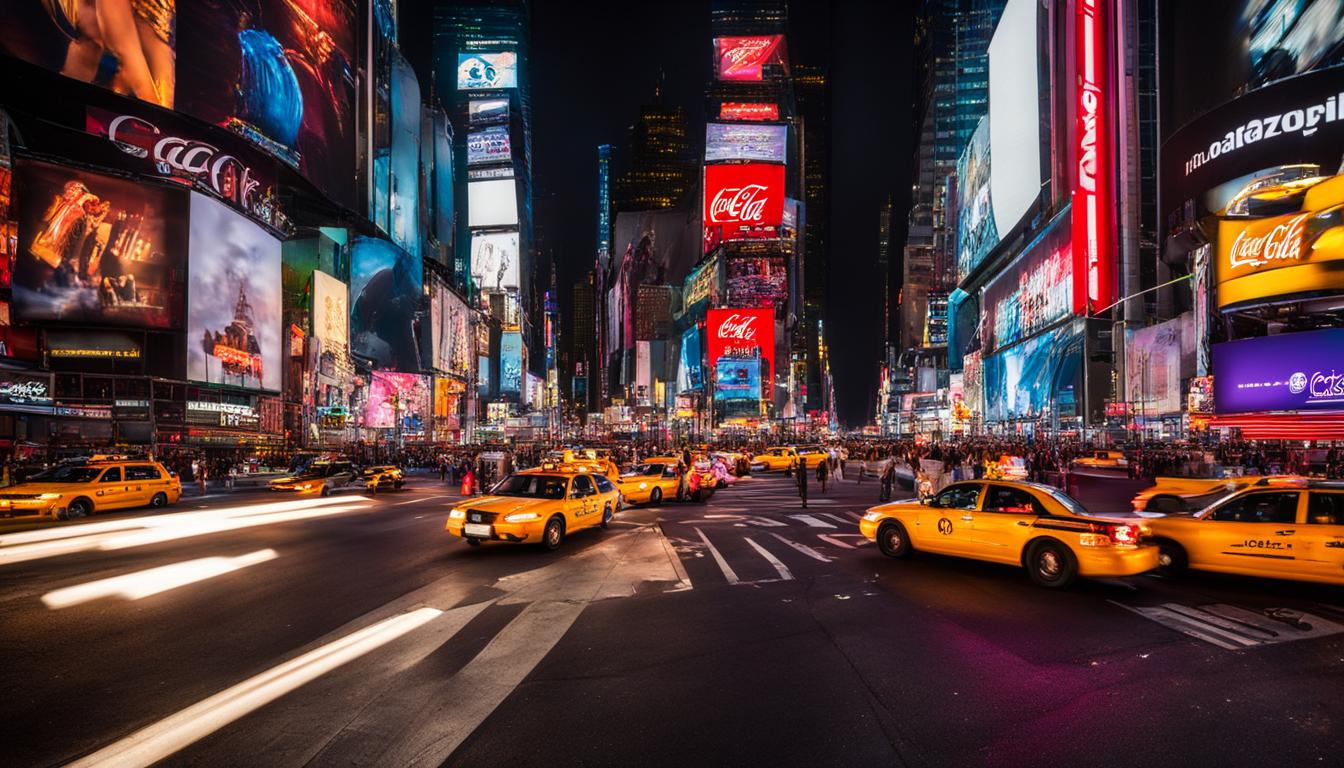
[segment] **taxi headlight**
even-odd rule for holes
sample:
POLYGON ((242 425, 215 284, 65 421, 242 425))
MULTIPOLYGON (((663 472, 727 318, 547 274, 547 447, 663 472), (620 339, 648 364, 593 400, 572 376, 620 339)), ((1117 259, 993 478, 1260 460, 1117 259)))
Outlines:
POLYGON ((510 523, 515 523, 531 521, 539 518, 539 515, 535 512, 520 512, 507 515, 504 518, 505 522, 510 523))
POLYGON ((466 516, 466 510, 459 508, 453 508, 450 512, 449 519, 464 519, 466 516))
POLYGON ((298 486, 297 487, 298 490, 309 490, 314 486, 310 483, 305 483, 298 486))
POLYGON ((639 485, 639 489, 641 490, 645 490, 649 487, 647 482, 641 482, 639 485))
POLYGON ((55 500, 61 498, 61 494, 57 493, 44 493, 40 495, 39 494, 38 499, 47 501, 51 500, 55 500))
POLYGON ((870 510, 864 514, 863 519, 869 522, 875 522, 879 520, 883 517, 883 513, 876 510, 870 510))

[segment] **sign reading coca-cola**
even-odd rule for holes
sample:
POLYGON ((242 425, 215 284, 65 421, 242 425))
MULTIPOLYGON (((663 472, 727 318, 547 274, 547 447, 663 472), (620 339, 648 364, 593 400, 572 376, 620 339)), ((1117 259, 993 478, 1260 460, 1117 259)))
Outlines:
MULTIPOLYGON (((1338 291, 1343 283, 1337 261, 1344 260, 1344 248, 1322 233, 1329 229, 1330 212, 1313 210, 1251 220, 1229 217, 1218 221, 1217 256, 1214 262, 1217 302, 1219 309, 1235 305, 1244 306, 1268 300, 1327 291, 1338 291)), ((1319 184, 1323 191, 1327 185, 1344 189, 1344 177, 1335 177, 1319 184)))
POLYGON ((719 119, 727 121, 779 121, 779 106, 774 103, 725 102, 720 105, 719 119))
POLYGON ((784 203, 784 166, 760 163, 727 165, 709 165, 705 167, 704 202, 704 222, 706 226, 740 225, 778 227, 782 222, 784 203))
POLYGON ((198 131, 166 116, 146 117, 89 106, 86 111, 85 129, 87 133, 106 138, 128 155, 142 162, 141 172, 185 181, 200 189, 209 191, 259 222, 283 234, 290 230, 289 220, 276 196, 276 174, 272 163, 257 158, 251 147, 227 134, 211 135, 209 141, 193 137, 198 131))
POLYGON ((716 38, 714 42, 716 54, 716 72, 718 79, 729 81, 759 81, 763 79, 763 67, 768 64, 781 63, 786 61, 783 35, 767 35, 765 36, 733 36, 716 38))
POLYGON ((733 308, 708 309, 706 317, 707 359, 712 367, 719 358, 760 358, 766 362, 763 380, 768 380, 774 370, 775 327, 774 320, 774 310, 770 308, 744 309, 733 308))
POLYGON ((1103 310, 1115 302, 1112 248, 1112 206, 1110 189, 1111 143, 1109 139, 1109 75, 1105 11, 1098 0, 1078 0, 1076 5, 1077 81, 1076 164, 1072 205, 1074 276, 1074 310, 1078 312, 1103 310))

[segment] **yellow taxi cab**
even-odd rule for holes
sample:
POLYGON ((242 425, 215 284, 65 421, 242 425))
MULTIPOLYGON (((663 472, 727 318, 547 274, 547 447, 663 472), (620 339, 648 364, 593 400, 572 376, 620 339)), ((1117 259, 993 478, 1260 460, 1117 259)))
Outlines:
MULTIPOLYGON (((681 460, 676 457, 652 457, 636 465, 629 471, 619 476, 616 481, 624 500, 632 504, 645 504, 656 506, 666 499, 681 501, 681 460)), ((707 461, 699 462, 693 459, 693 464, 703 463, 704 467, 692 467, 695 482, 687 481, 691 491, 690 501, 701 502, 708 500, 717 484, 711 472, 707 461)))
POLYGON ((1141 520, 1093 516, 1075 500, 1056 488, 1033 483, 1006 481, 968 481, 954 483, 929 499, 900 501, 873 507, 861 519, 860 532, 888 556, 902 558, 917 550, 1022 566, 1038 586, 1057 588, 1068 586, 1078 577, 1117 577, 1144 573, 1158 567, 1158 547, 1146 541, 1148 531, 1141 520))
POLYGON ((63 520, 83 517, 105 511, 138 507, 161 508, 179 501, 183 487, 178 476, 156 461, 96 456, 86 463, 62 465, 41 473, 24 482, 0 491, 0 516, 48 516, 63 520))
POLYGON ((563 464, 544 463, 541 467, 519 471, 505 478, 485 496, 464 498, 450 511, 445 530, 476 547, 484 541, 537 542, 550 551, 558 548, 566 536, 586 527, 608 527, 620 504, 620 492, 597 465, 583 463, 563 464))
POLYGON ((376 492, 382 489, 390 488, 399 489, 403 487, 404 481, 404 473, 399 467, 392 465, 378 465, 366 468, 363 473, 363 477, 366 487, 376 492))
POLYGON ((567 449, 554 453, 549 457, 552 462, 563 464, 575 464, 582 463, 596 466, 601 473, 611 478, 617 477, 620 473, 617 464, 611 457, 610 451, 606 449, 567 449))
POLYGON ((1344 482, 1267 478, 1251 486, 1228 494, 1225 498, 1191 514, 1174 514, 1146 521, 1160 550, 1161 571, 1174 574, 1187 568, 1244 575, 1344 585, 1344 482))
POLYGON ((1105 469, 1115 470, 1129 468, 1127 459, 1122 451, 1108 450, 1093 450, 1088 455, 1074 459, 1073 464, 1076 468, 1105 469))
POLYGON ((344 490, 354 486, 359 476, 351 462, 347 461, 316 461, 300 472, 271 481, 269 485, 270 490, 306 494, 315 494, 325 497, 336 491, 344 490))
POLYGON ((762 453, 751 456, 752 470, 776 471, 791 470, 801 459, 807 469, 814 469, 829 456, 824 449, 814 446, 785 446, 781 447, 769 447, 762 453))
POLYGON ((1243 477, 1213 478, 1159 477, 1154 479, 1154 485, 1138 493, 1131 502, 1136 513, 1146 513, 1152 515, 1162 515, 1176 513, 1189 513, 1201 509, 1233 492, 1247 488, 1263 480, 1265 476, 1247 476, 1243 477))

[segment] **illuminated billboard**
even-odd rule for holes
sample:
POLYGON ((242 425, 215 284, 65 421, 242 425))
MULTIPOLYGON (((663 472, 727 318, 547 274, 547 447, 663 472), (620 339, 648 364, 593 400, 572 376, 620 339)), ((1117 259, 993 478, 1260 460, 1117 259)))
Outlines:
POLYGON ((703 389, 704 377, 702 359, 700 330, 698 326, 692 326, 683 333, 681 340, 680 354, 677 383, 679 392, 703 389))
POLYGON ((468 181, 468 227, 490 227, 515 226, 519 223, 515 183, 514 179, 497 179, 482 181, 468 181))
POLYGON ((1000 239, 990 199, 991 190, 990 183, 991 163, 989 143, 989 116, 982 117, 957 162, 956 192, 957 196, 957 266, 959 279, 963 279, 980 264, 1000 239))
POLYGON ((470 315, 466 303, 456 294, 445 288, 437 288, 430 309, 432 364, 435 369, 452 373, 464 378, 470 373, 471 357, 470 315))
POLYGON ((787 126, 761 123, 717 123, 711 122, 706 124, 705 162, 714 162, 732 160, 743 160, 776 163, 786 162, 787 126))
POLYGON ((1344 400, 1344 329, 1331 328, 1322 330, 1277 335, 1233 341, 1213 345, 1214 387, 1214 403, 1217 414, 1291 410, 1295 411, 1339 410, 1344 400))
POLYGON ((715 361, 721 358, 759 358, 766 362, 765 377, 771 377, 774 371, 775 335, 774 311, 770 309, 708 309, 706 317, 706 355, 708 360, 715 361))
POLYGON ((479 398, 489 398, 492 385, 491 362, 489 356, 479 355, 477 362, 477 394, 479 398))
POLYGON ((471 265, 471 273, 473 282, 478 290, 499 292, 518 289, 520 273, 519 266, 519 232, 479 233, 472 236, 471 265))
POLYGON ((986 356, 983 361, 983 392, 986 419, 992 421, 1036 419, 1052 416, 1072 416, 1079 401, 1082 342, 1081 325, 1074 323, 1054 328, 994 354, 986 356))
POLYGON ((480 131, 469 133, 467 137, 467 161, 468 165, 511 162, 511 151, 509 130, 507 126, 490 126, 480 131))
POLYGON ((431 378, 417 374, 382 371, 373 371, 370 377, 367 394, 362 415, 363 427, 373 429, 393 429, 399 426, 403 434, 424 432, 428 423, 432 405, 431 378))
POLYGON ((420 228, 420 178, 421 94, 418 81, 410 65, 399 52, 393 51, 391 74, 391 114, 390 133, 391 139, 389 205, 390 222, 387 232, 393 241, 416 257, 421 255, 422 239, 420 228))
POLYGON ((282 320, 280 241, 258 225, 212 198, 196 193, 191 194, 188 305, 186 331, 188 380, 274 391, 281 390, 282 320))
POLYGON ((608 337, 613 344, 623 343, 630 349, 636 337, 636 320, 639 312, 640 286, 663 285, 682 282, 698 259, 699 234, 693 212, 684 209, 644 212, 625 212, 616 214, 610 282, 608 319, 615 334, 608 337))
POLYGON ((772 103, 759 103, 725 102, 720 105, 719 120, 752 121, 778 121, 780 116, 778 104, 772 103))
POLYGON ((509 99, 489 99, 481 100, 471 99, 468 105, 468 112, 469 124, 473 126, 482 125, 497 122, 507 122, 509 111, 509 99))
POLYGON ((375 366, 406 372, 416 372, 421 369, 414 327, 423 299, 423 270, 421 262, 391 242, 380 238, 359 237, 354 240, 351 253, 351 305, 350 336, 352 353, 371 360, 375 366))
POLYGON ((710 165, 704 167, 704 195, 703 222, 706 227, 723 226, 777 227, 782 223, 785 189, 785 169, 783 165, 752 163, 753 164, 710 165))
MULTIPOLYGON (((1109 20, 1105 6, 1095 0, 1078 0, 1075 10, 1075 29, 1077 68, 1076 95, 1077 114, 1074 136, 1075 163, 1072 198, 1074 273, 1074 305, 1076 311, 1100 311, 1110 307, 1116 299, 1112 237, 1114 222, 1111 180, 1112 155, 1108 107, 1111 97, 1109 50, 1109 20)), ((1032 2, 1031 15, 1034 24, 1036 7, 1032 2)))
POLYGON ((180 328, 183 300, 182 274, 187 254, 188 197, 186 192, 34 161, 19 160, 13 169, 19 249, 13 261, 12 304, 16 317, 26 321, 67 322, 163 329, 180 328))
POLYGON ((1195 350, 1198 344, 1193 313, 1188 312, 1166 322, 1138 329, 1126 328, 1124 395, 1131 414, 1155 416, 1170 413, 1179 413, 1185 400, 1184 380, 1194 376, 1195 350))
POLYGON ((732 307, 753 308, 770 308, 779 313, 785 308, 788 300, 788 273, 785 259, 782 255, 754 256, 735 255, 725 258, 726 288, 727 303, 732 307))
POLYGON ((716 78, 725 81, 759 81, 763 79, 765 66, 773 64, 787 64, 784 35, 718 37, 714 39, 716 78))
POLYGON ((499 390, 501 394, 520 395, 523 380, 522 335, 516 331, 508 331, 501 334, 500 347, 500 375, 499 390))
POLYGON ((337 357, 342 357, 348 353, 349 345, 349 290, 345 283, 321 271, 314 271, 312 297, 312 335, 318 341, 321 354, 330 353, 337 357))
POLYGON ((1037 40, 1037 16, 1038 0, 1009 0, 1005 6, 988 48, 989 68, 989 155, 992 159, 990 174, 990 196, 994 221, 1001 236, 1013 230, 1036 201, 1043 181, 1041 172, 1040 91, 1038 76, 1038 56, 1042 50, 1037 40))
POLYGON ((716 360, 715 372, 714 401, 723 418, 755 418, 760 416, 760 402, 762 398, 762 384, 761 361, 754 359, 722 358, 716 360))
POLYGON ((1068 317, 1073 313, 1074 279, 1070 221, 1067 216, 1058 216, 1038 238, 986 285, 983 295, 984 313, 981 318, 981 339, 986 350, 995 350, 1028 337, 1068 317))
MULTIPOLYGON (((356 6, 348 0, 255 0, 247 3, 217 2, 185 2, 176 4, 176 109, 241 135, 293 167, 336 201, 353 208, 355 203, 356 54, 356 6)), ((134 3, 137 8, 155 8, 170 4, 159 2, 134 3)))
POLYGON ((517 54, 512 51, 493 52, 459 53, 457 67, 457 90, 477 90, 517 88, 517 54))

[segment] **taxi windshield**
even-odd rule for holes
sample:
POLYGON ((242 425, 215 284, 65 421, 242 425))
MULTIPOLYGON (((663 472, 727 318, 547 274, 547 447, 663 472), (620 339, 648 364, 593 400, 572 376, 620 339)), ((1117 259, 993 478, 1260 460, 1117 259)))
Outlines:
POLYGON ((519 474, 508 477, 502 481, 491 491, 492 495, 558 500, 565 498, 567 482, 566 478, 559 476, 519 474))
POLYGON ((1039 491, 1047 494, 1062 505, 1072 514, 1082 516, 1095 516, 1083 506, 1083 505, 1063 491, 1055 487, 1034 483, 1024 483, 1039 491))
POLYGON ((100 467, 70 466, 64 466, 51 469, 38 474, 30 478, 30 482, 79 483, 91 482, 99 476, 104 469, 100 467))
MULTIPOLYGON (((660 476, 664 474, 665 470, 673 465, 661 463, 645 463, 636 466, 633 470, 632 474, 642 476, 660 476)), ((673 473, 675 472, 673 467, 673 473)))

